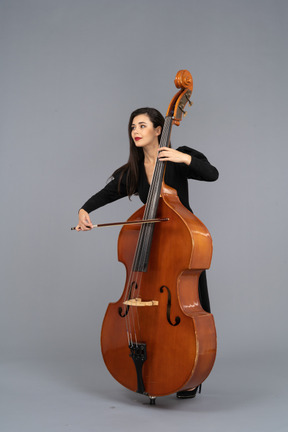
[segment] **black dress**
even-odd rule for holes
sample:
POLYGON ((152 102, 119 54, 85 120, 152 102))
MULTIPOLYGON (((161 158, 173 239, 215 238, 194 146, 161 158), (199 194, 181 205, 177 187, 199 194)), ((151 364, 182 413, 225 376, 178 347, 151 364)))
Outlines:
MULTIPOLYGON (((189 166, 184 163, 179 163, 167 162, 165 174, 165 183, 176 190, 179 198, 181 202, 186 208, 192 212, 189 204, 188 183, 188 179, 204 181, 215 181, 218 177, 218 172, 216 168, 210 164, 206 157, 201 153, 189 147, 184 146, 176 149, 193 157, 189 166)), ((126 177, 124 173, 119 187, 119 177, 115 176, 104 188, 90 198, 81 208, 89 213, 107 204, 127 196, 126 183, 126 177)), ((146 203, 149 189, 149 185, 144 165, 144 159, 139 164, 139 177, 137 193, 144 204, 146 203)), ((201 304, 204 310, 210 313, 210 307, 207 286, 206 273, 204 270, 199 279, 199 296, 201 304)))

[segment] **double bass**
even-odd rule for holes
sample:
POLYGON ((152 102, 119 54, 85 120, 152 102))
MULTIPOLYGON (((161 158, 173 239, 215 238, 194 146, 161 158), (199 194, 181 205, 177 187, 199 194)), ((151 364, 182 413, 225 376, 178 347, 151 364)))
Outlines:
MULTIPOLYGON (((182 205, 175 190, 164 183, 165 162, 157 160, 146 204, 134 213, 122 227, 118 240, 118 259, 126 267, 126 280, 123 293, 117 302, 109 304, 103 321, 101 333, 101 348, 104 361, 111 375, 121 384, 132 391, 148 396, 151 404, 155 404, 155 398, 199 386, 208 376, 213 366, 216 355, 216 333, 213 315, 203 310, 200 303, 198 291, 199 278, 202 271, 210 267, 212 256, 212 240, 209 231, 197 217, 182 205)), ((179 90, 169 103, 159 148, 169 146, 172 126, 180 124, 187 103, 191 104, 190 98, 193 88, 193 81, 190 72, 182 70, 177 73, 174 83, 179 90)))

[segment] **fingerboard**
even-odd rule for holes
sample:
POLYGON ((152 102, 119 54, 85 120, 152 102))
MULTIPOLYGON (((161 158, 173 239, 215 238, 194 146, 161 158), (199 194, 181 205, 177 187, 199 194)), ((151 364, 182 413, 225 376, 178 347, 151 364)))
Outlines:
MULTIPOLYGON (((145 272, 147 271, 155 223, 148 223, 141 226, 133 264, 133 271, 141 272, 145 272)), ((166 162, 160 161, 157 159, 148 195, 143 218, 144 220, 156 218, 162 183, 165 170, 166 162)), ((160 148, 169 146, 172 126, 172 117, 169 116, 165 118, 160 144, 160 148)))

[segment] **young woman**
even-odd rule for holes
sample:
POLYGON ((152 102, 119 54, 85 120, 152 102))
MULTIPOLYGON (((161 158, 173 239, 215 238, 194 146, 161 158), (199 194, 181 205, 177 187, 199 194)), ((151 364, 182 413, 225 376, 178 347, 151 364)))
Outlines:
MULTIPOLYGON (((113 173, 111 181, 101 190, 90 198, 79 210, 79 219, 76 230, 85 231, 93 229, 89 214, 98 208, 121 198, 138 194, 142 202, 146 203, 148 193, 157 159, 167 162, 165 174, 165 183, 176 190, 181 203, 190 211, 188 188, 188 179, 207 181, 215 181, 218 177, 218 170, 212 166, 203 154, 191 148, 185 146, 174 149, 166 147, 159 148, 159 144, 164 121, 162 114, 154 108, 141 108, 131 113, 128 128, 130 147, 130 153, 128 162, 113 173)), ((205 271, 199 278, 199 296, 201 305, 205 311, 210 312, 210 308, 205 271)), ((177 392, 178 398, 194 397, 197 392, 197 388, 190 391, 177 392)))

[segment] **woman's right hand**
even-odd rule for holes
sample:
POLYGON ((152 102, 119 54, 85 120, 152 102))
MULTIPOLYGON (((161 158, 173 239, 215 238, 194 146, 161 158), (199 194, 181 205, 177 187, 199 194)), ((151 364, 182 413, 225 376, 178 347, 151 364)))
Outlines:
POLYGON ((76 230, 79 231, 87 231, 92 229, 93 227, 92 223, 90 219, 89 215, 84 209, 80 209, 78 214, 79 218, 78 225, 76 226, 76 230))

